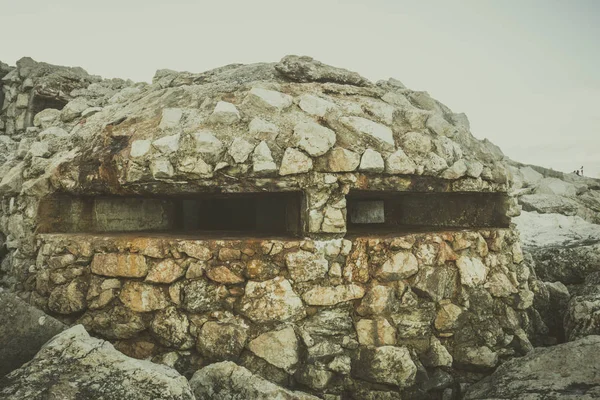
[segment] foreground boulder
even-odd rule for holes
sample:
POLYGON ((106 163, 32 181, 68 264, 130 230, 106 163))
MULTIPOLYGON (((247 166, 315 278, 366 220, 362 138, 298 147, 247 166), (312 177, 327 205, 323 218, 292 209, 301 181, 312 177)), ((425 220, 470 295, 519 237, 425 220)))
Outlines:
POLYGON ((293 392, 280 387, 275 384, 255 375, 247 369, 229 361, 212 364, 198 371, 190 380, 190 384, 197 399, 212 399, 216 400, 235 399, 266 399, 307 400, 317 400, 317 397, 300 392, 293 392))
POLYGON ((44 344, 54 336, 67 328, 64 324, 28 304, 11 292, 0 291, 0 335, 0 377, 18 368, 26 362, 32 359, 44 344))
POLYGON ((585 284, 580 287, 578 293, 570 299, 564 319, 564 327, 566 339, 572 341, 590 335, 600 335, 600 271, 587 276, 585 284))
POLYGON ((81 324, 77 325, 56 336, 43 347, 33 360, 9 374, 0 380, 0 398, 7 400, 36 399, 112 399, 116 400, 153 399, 195 399, 185 378, 169 367, 127 357, 119 352, 108 342, 90 337, 81 324))
POLYGON ((576 341, 546 348, 538 348, 524 357, 510 360, 501 366, 490 376, 475 384, 469 388, 465 396, 466 400, 486 399, 523 400, 546 399, 574 399, 580 400, 600 398, 600 374, 598 368, 600 364, 600 336, 589 336, 576 341))

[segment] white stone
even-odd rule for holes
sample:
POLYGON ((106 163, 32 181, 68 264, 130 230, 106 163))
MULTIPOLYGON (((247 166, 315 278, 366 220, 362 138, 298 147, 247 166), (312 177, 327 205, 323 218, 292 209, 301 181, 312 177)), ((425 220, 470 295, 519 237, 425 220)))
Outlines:
POLYGON ((294 128, 294 140, 297 145, 313 157, 321 156, 331 149, 336 141, 336 136, 335 132, 315 122, 300 122, 294 128))
POLYGON ((356 330, 359 343, 364 346, 373 346, 396 345, 396 329, 384 318, 380 319, 361 319, 356 324, 356 330))
POLYGON ((166 155, 177 151, 179 147, 180 134, 173 135, 167 136, 157 139, 151 144, 158 150, 162 153, 166 155))
POLYGON ((298 355, 298 341, 293 327, 288 327, 281 330, 268 332, 261 335, 249 343, 248 348, 257 356, 265 360, 269 363, 290 373, 295 371, 295 367, 299 360, 298 355))
POLYGON ((101 111, 102 111, 102 107, 89 107, 82 112, 81 115, 82 118, 86 118, 91 116, 101 111))
POLYGON ((213 177, 213 170, 212 166, 206 163, 202 158, 190 156, 187 156, 180 159, 177 168, 179 171, 193 176, 200 177, 213 177))
POLYGON ((43 129, 47 129, 53 125, 60 117, 61 110, 48 108, 41 111, 35 115, 33 120, 34 126, 39 127, 43 129))
POLYGON ((361 158, 359 169, 360 171, 378 173, 383 172, 385 168, 385 164, 383 158, 380 153, 374 150, 369 148, 363 154, 361 158))
POLYGON ((253 171, 256 173, 268 173, 276 171, 277 167, 273 159, 270 149, 265 141, 263 141, 254 149, 253 156, 253 171))
POLYGON ((133 158, 139 158, 144 156, 149 153, 149 152, 151 148, 151 141, 149 140, 136 140, 131 143, 130 157, 133 158))
POLYGON ((325 116, 329 111, 335 109, 336 105, 333 103, 311 94, 303 94, 300 98, 299 107, 305 112, 309 114, 321 117, 325 116))
POLYGON ((386 124, 391 125, 393 122, 394 107, 382 101, 369 98, 363 98, 362 102, 364 106, 369 113, 373 115, 386 124))
POLYGON ((204 160, 211 162, 216 162, 222 154, 224 150, 224 146, 222 142, 210 131, 200 131, 193 134, 192 135, 195 140, 196 150, 201 155, 204 160))
POLYGON ((365 293, 364 289, 360 286, 353 284, 348 285, 330 286, 316 286, 304 293, 302 297, 306 304, 310 305, 325 306, 333 305, 348 301, 362 298, 365 293))
POLYGON ((313 165, 312 159, 302 152, 296 149, 292 148, 287 148, 284 154, 279 172, 279 174, 283 176, 287 175, 305 173, 312 169, 313 165))
POLYGON ((33 142, 29 149, 29 154, 34 157, 38 157, 45 158, 50 156, 51 152, 49 151, 49 147, 47 142, 33 142))
POLYGON ((433 114, 427 119, 426 126, 428 128, 436 134, 442 136, 453 137, 457 131, 456 127, 455 127, 438 114, 433 114))
POLYGON ((227 102, 223 101, 219 101, 216 106, 213 112, 209 118, 209 122, 213 123, 230 125, 240 120, 240 114, 238 110, 234 104, 227 102))
POLYGON ((63 129, 59 127, 50 127, 40 132, 38 136, 40 140, 48 140, 46 139, 65 137, 69 136, 69 133, 63 129))
POLYGON ((254 149, 254 145, 243 138, 238 137, 234 139, 234 140, 228 150, 228 154, 233 158, 236 163, 241 163, 245 162, 248 158, 250 154, 254 149))
POLYGON ((151 162, 150 169, 152 174, 154 178, 158 179, 163 178, 171 178, 174 174, 174 170, 172 164, 166 159, 156 159, 151 162))
POLYGON ((65 105, 61 111, 61 115, 60 117, 63 122, 69 122, 80 116, 83 111, 90 107, 85 98, 76 98, 65 105))
POLYGON ((534 168, 528 167, 521 167, 520 171, 523 177, 524 185, 525 186, 527 187, 536 185, 542 178, 543 180, 543 175, 533 169, 534 168))
POLYGON ((395 144, 392 130, 386 126, 364 118, 351 116, 352 117, 343 117, 339 120, 345 125, 359 133, 367 135, 373 138, 382 144, 394 146, 395 144))
POLYGON ((396 152, 390 154, 386 160, 386 173, 391 174, 413 174, 416 169, 416 164, 399 148, 396 152))
POLYGON ((404 151, 408 154, 413 155, 424 155, 428 153, 432 148, 432 144, 431 140, 427 135, 417 132, 407 132, 401 139, 401 146, 404 151))
POLYGON ((274 141, 277 137, 279 133, 279 128, 274 124, 258 117, 254 117, 251 121, 249 125, 249 132, 255 139, 260 140, 274 141))
POLYGON ((462 284, 470 287, 474 287, 482 284, 485 282, 487 275, 487 270, 486 266, 482 263, 480 259, 475 257, 471 258, 466 256, 462 256, 455 262, 459 270, 461 282, 462 284))
POLYGON ((271 90, 259 88, 252 88, 249 93, 249 96, 253 97, 258 100, 259 104, 265 105, 270 108, 274 108, 278 110, 282 110, 287 108, 293 104, 293 98, 286 94, 279 92, 271 90))
POLYGON ((178 126, 182 117, 183 113, 182 108, 166 108, 162 110, 162 116, 161 121, 159 125, 159 128, 164 130, 174 128, 178 126))
POLYGON ((466 171, 467 176, 474 178, 479 178, 483 170, 483 164, 478 161, 474 160, 470 160, 468 161, 467 162, 467 173, 466 171))
POLYGON ((418 272, 418 262, 415 256, 409 252, 397 252, 380 267, 377 269, 376 274, 379 279, 383 281, 391 281, 404 279, 412 276, 418 272))

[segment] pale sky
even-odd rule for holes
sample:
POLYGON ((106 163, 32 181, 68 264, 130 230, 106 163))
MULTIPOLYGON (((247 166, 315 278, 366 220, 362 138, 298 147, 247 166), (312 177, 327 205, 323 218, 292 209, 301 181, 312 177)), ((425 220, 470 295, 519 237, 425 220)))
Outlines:
POLYGON ((600 177, 600 1, 592 0, 456 0, 420 1, 388 0, 218 0, 208 1, 102 0, 0 0, 0 60, 13 65, 22 55, 58 65, 79 66, 96 75, 150 81, 156 70, 162 68, 200 72, 231 63, 275 62, 287 54, 308 55, 326 63, 356 71, 374 81, 394 76, 413 90, 425 90, 455 111, 468 114, 474 136, 491 140, 513 159, 569 172, 583 165, 586 175, 600 177))

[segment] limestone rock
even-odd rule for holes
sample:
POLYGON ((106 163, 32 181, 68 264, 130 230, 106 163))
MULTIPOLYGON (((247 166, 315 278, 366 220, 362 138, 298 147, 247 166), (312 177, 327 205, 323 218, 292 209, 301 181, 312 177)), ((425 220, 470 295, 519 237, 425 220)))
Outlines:
POLYGON ((487 274, 487 267, 483 264, 479 258, 471 258, 462 256, 455 262, 459 270, 461 282, 464 285, 472 287, 482 284, 486 280, 487 274))
POLYGON ((338 68, 326 65, 310 57, 302 56, 288 55, 283 58, 275 67, 277 71, 292 80, 299 82, 331 82, 335 83, 359 86, 370 86, 371 84, 368 80, 362 77, 357 72, 352 72, 342 68, 338 68))
POLYGON ((360 155, 354 152, 340 147, 336 147, 329 153, 328 158, 328 166, 330 171, 335 172, 349 172, 353 171, 357 169, 360 163, 360 155))
POLYGON ((265 174, 273 172, 277 170, 277 167, 274 161, 270 150, 266 142, 262 141, 255 147, 253 154, 253 171, 256 173, 265 174))
POLYGON ((359 307, 357 309, 357 313, 363 316, 383 314, 392 310, 397 300, 396 295, 396 290, 394 287, 388 286, 377 285, 370 288, 362 300, 359 307))
POLYGON ((395 145, 395 143, 392 130, 389 127, 361 117, 341 117, 340 122, 355 132, 359 134, 368 136, 385 149, 392 149, 395 145))
POLYGON ((130 150, 130 157, 133 158, 140 158, 145 156, 150 152, 151 148, 151 141, 149 140, 136 140, 132 142, 130 150))
POLYGON ((286 94, 277 91, 259 88, 256 87, 251 89, 246 100, 250 103, 267 110, 273 110, 280 111, 290 107, 293 103, 292 97, 286 94))
POLYGON ((270 399, 303 400, 317 400, 316 397, 300 392, 295 392, 284 389, 265 379, 253 374, 247 369, 229 361, 224 361, 207 366, 196 372, 190 381, 190 384, 197 399, 213 399, 217 400, 236 399, 261 399, 265 400, 270 399))
POLYGON ((237 108, 234 104, 227 102, 223 101, 219 101, 216 106, 213 112, 209 118, 209 122, 218 124, 222 124, 229 125, 234 123, 240 120, 240 114, 237 108))
POLYGON ((159 262, 153 265, 150 269, 145 279, 147 282, 158 283, 171 283, 173 282, 185 274, 185 271, 179 264, 172 260, 168 259, 159 262))
POLYGON ((175 172, 173 166, 169 160, 164 158, 159 158, 151 161, 150 168, 152 175, 155 179, 165 179, 173 177, 175 172))
POLYGON ((211 359, 216 360, 233 359, 238 357, 244 348, 247 338, 247 333, 245 327, 235 323, 212 321, 208 321, 202 325, 198 339, 198 349, 202 354, 211 359))
POLYGON ((213 132, 204 130, 191 134, 195 144, 195 150, 202 159, 210 163, 216 163, 220 158, 224 151, 224 147, 223 142, 216 137, 213 132))
POLYGON ((332 130, 321 125, 315 122, 301 122, 294 126, 294 134, 293 138, 298 147, 305 151, 311 156, 316 157, 323 155, 332 148, 336 141, 336 134, 332 130))
POLYGON ((324 278, 328 270, 328 264, 327 260, 318 256, 318 254, 314 254, 300 249, 299 251, 286 254, 285 258, 286 260, 286 265, 290 273, 292 280, 296 282, 304 282, 324 278))
POLYGON ((413 174, 416 169, 416 165, 400 148, 397 151, 389 155, 386 160, 385 167, 385 172, 389 174, 413 174))
POLYGON ((240 312, 253 321, 257 323, 261 323, 275 321, 281 322, 304 317, 305 313, 304 307, 301 299, 293 290, 289 281, 281 277, 262 282, 249 281, 246 285, 246 289, 240 305, 240 312))
POLYGON ((384 171, 385 165, 383 158, 380 153, 374 150, 369 148, 362 155, 360 163, 359 170, 365 172, 379 173, 384 171))
POLYGON ((341 285, 332 287, 324 286, 317 286, 307 291, 303 296, 304 301, 309 305, 327 306, 362 298, 365 293, 364 289, 360 286, 353 284, 348 285, 341 285))
POLYGON ((4 291, 0 291, 0 335, 0 361, 0 377, 1 377, 18 368, 26 362, 32 359, 46 341, 67 328, 67 326, 50 316, 28 304, 12 293, 4 291))
POLYGON ((523 357, 513 359, 502 364, 492 375, 469 387, 464 398, 468 400, 489 399, 503 399, 514 400, 528 398, 578 400, 599 398, 600 394, 600 378, 595 367, 600 364, 600 336, 589 336, 576 341, 545 348, 538 348, 523 357))
POLYGON ((159 338, 160 342, 166 346, 185 350, 193 347, 194 342, 193 339, 189 333, 189 322, 185 314, 178 311, 175 307, 171 306, 157 312, 150 326, 150 329, 153 334, 159 338))
POLYGON ((335 104, 329 101, 311 94, 303 94, 300 98, 298 105, 306 113, 320 117, 324 117, 328 112, 337 108, 335 104))
POLYGON ((127 277, 138 278, 146 276, 148 271, 148 267, 144 256, 136 254, 112 253, 97 253, 92 260, 91 267, 92 273, 111 277, 127 277))
POLYGON ((288 327, 281 330, 268 332, 261 335, 249 343, 248 348, 256 355, 262 358, 273 365, 284 370, 289 373, 293 373, 296 365, 299 361, 298 352, 298 341, 293 327, 288 327))
POLYGON ((232 271, 226 266, 221 265, 219 266, 213 267, 206 270, 206 276, 210 279, 216 282, 226 284, 235 284, 243 282, 244 278, 238 274, 232 271))
POLYGON ((194 396, 186 379, 171 368, 146 361, 129 358, 116 350, 109 342, 90 337, 81 325, 77 325, 59 334, 43 346, 33 360, 0 380, 0 397, 7 400, 49 398, 72 400, 83 398, 130 399, 150 399, 194 400, 194 396))
POLYGON ((488 370, 495 367, 498 362, 498 354, 486 346, 475 347, 463 346, 454 350, 454 358, 457 364, 480 370, 488 370))
POLYGON ((308 172, 312 169, 313 165, 312 159, 306 155, 302 152, 293 148, 288 147, 285 152, 282 160, 280 169, 279 174, 283 176, 288 175, 304 173, 308 172))
POLYGON ((417 368, 410 356, 409 350, 405 347, 384 346, 373 348, 361 348, 357 359, 352 362, 352 375, 371 382, 393 385, 400 387, 408 387, 415 383, 417 368))
POLYGON ((451 330, 457 327, 457 321, 463 310, 458 306, 454 304, 450 303, 445 303, 441 305, 436 317, 434 325, 437 330, 442 331, 446 331, 451 330))
POLYGON ((249 125, 249 131, 252 137, 258 140, 274 141, 277 137, 279 133, 279 128, 275 124, 258 117, 254 117, 251 121, 249 125))
POLYGON ((572 341, 590 335, 600 335, 600 285, 590 285, 585 288, 586 290, 580 295, 573 296, 569 301, 564 319, 565 336, 568 341, 572 341))
POLYGON ((152 145, 163 154, 167 155, 176 152, 179 148, 180 134, 174 134, 176 135, 165 136, 152 142, 152 145))
POLYGON ((418 263, 416 258, 411 252, 399 252, 392 255, 392 257, 385 262, 382 266, 377 269, 375 275, 382 281, 390 281, 399 280, 411 277, 418 272, 418 263))
POLYGON ((164 108, 162 111, 162 115, 161 120, 159 124, 159 129, 166 130, 175 128, 178 126, 183 115, 183 110, 180 108, 164 108))
POLYGON ((124 284, 119 297, 123 304, 131 309, 131 310, 141 312, 147 312, 162 309, 169 305, 169 301, 165 292, 161 287, 136 281, 128 281, 124 284))
POLYGON ((232 157, 236 163, 242 163, 246 161, 254 149, 254 145, 253 145, 245 139, 238 137, 236 137, 229 148, 228 152, 232 157))
POLYGON ((82 311, 86 308, 87 304, 86 299, 88 284, 86 280, 82 278, 77 278, 70 282, 70 283, 58 286, 52 291, 48 300, 48 308, 52 311, 61 314, 70 314, 82 311))
POLYGON ((188 311, 195 313, 199 313, 220 310, 222 307, 222 300, 217 286, 204 280, 193 280, 195 281, 186 282, 182 291, 183 294, 182 307, 188 311))

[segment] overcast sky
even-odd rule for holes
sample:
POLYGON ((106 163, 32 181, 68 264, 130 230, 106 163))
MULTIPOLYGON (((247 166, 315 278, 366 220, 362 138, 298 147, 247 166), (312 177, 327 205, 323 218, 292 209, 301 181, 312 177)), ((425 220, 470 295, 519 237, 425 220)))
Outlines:
POLYGON ((0 60, 13 65, 22 55, 54 64, 84 67, 88 72, 106 77, 120 77, 149 82, 156 70, 162 68, 200 72, 226 64, 277 61, 286 54, 309 55, 326 63, 357 71, 372 80, 396 78, 412 89, 425 90, 455 111, 467 113, 475 137, 491 139, 512 159, 569 172, 583 165, 586 175, 600 177, 600 1, 592 0, 474 0, 470 1, 338 0, 196 0, 102 0, 0 0, 0 60))

